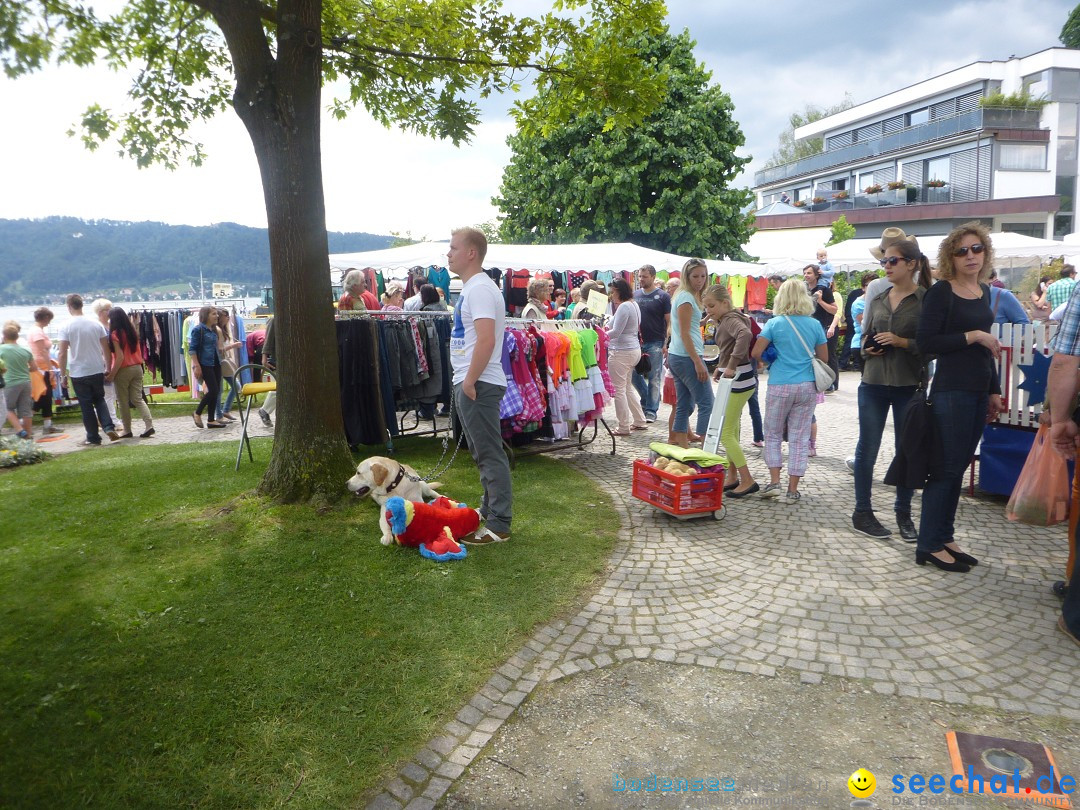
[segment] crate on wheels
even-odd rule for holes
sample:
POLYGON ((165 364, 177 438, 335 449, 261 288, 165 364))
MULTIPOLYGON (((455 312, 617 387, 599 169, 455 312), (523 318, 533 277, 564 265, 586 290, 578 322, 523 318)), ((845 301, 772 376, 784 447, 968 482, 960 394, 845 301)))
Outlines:
POLYGON ((689 519, 711 515, 719 521, 726 515, 726 508, 723 504, 724 468, 719 466, 715 472, 703 472, 685 476, 674 475, 651 465, 646 460, 634 460, 632 495, 666 513, 681 519, 689 519))

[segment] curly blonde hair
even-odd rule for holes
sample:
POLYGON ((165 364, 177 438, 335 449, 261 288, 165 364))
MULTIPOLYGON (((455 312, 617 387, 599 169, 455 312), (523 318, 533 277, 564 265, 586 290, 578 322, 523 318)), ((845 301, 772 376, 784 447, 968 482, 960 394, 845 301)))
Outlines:
POLYGON ((984 246, 983 265, 979 274, 978 280, 982 282, 988 279, 993 270, 994 262, 993 248, 989 228, 977 221, 972 221, 963 224, 954 229, 940 244, 937 262, 937 276, 943 280, 951 280, 955 278, 954 252, 959 246, 962 239, 968 235, 975 235, 984 246))
POLYGON ((814 304, 806 289, 806 284, 801 276, 791 276, 783 283, 776 294, 773 305, 773 311, 776 316, 789 315, 812 315, 815 309, 814 304))

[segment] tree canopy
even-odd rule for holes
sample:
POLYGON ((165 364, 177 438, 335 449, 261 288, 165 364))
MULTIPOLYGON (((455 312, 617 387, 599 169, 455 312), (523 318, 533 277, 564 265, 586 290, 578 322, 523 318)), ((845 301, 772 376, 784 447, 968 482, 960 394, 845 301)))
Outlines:
MULTIPOLYGON (((527 127, 507 139, 514 153, 504 173, 499 197, 493 201, 502 211, 501 237, 511 243, 568 243, 584 241, 625 241, 666 251, 713 257, 739 255, 751 227, 742 211, 753 200, 750 191, 731 187, 732 181, 750 159, 734 155, 745 140, 734 117, 732 100, 716 85, 709 85, 711 74, 693 57, 693 43, 687 31, 675 36, 665 28, 662 32, 637 34, 631 42, 651 71, 665 80, 660 104, 638 127, 610 130, 604 116, 586 112, 566 123, 545 129, 527 127)), ((561 102, 546 91, 533 100, 543 119, 547 106, 561 102)))
POLYGON ((1080 5, 1077 5, 1070 14, 1061 31, 1059 37, 1062 43, 1068 47, 1073 48, 1080 48, 1080 5))
POLYGON ((630 45, 637 33, 660 31, 665 11, 662 0, 556 0, 547 14, 518 17, 505 13, 499 0, 127 0, 115 15, 99 17, 88 0, 4 0, 0 5, 0 66, 12 78, 57 62, 83 66, 99 61, 132 75, 127 110, 88 109, 82 118, 82 139, 89 149, 111 142, 141 166, 203 160, 203 146, 190 138, 190 127, 231 105, 248 132, 259 164, 266 207, 277 325, 278 419, 271 461, 260 489, 281 500, 338 498, 352 461, 346 448, 340 404, 335 328, 327 300, 329 269, 320 144, 323 82, 345 89, 331 106, 338 116, 360 105, 381 123, 459 142, 469 137, 479 119, 478 97, 513 89, 530 75, 546 101, 519 100, 513 108, 525 127, 543 131, 578 112, 596 112, 608 129, 636 123, 651 111, 661 94, 663 79, 630 45))
POLYGON ((834 105, 823 108, 807 103, 803 110, 792 113, 789 118, 789 126, 778 135, 778 147, 765 163, 765 168, 781 165, 824 152, 824 140, 820 137, 797 141, 794 135, 795 129, 851 108, 854 104, 849 94, 845 94, 844 100, 834 105))

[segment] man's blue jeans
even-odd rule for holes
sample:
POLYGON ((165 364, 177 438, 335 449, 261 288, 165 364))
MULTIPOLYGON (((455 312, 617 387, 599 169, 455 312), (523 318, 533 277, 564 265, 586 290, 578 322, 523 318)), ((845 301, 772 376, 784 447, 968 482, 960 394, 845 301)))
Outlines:
POLYGON ((711 378, 707 376, 704 382, 698 380, 693 360, 689 357, 669 353, 668 362, 675 381, 677 400, 674 421, 672 428, 673 432, 682 433, 689 432, 689 415, 697 407, 697 421, 696 432, 704 437, 708 428, 714 402, 714 396, 711 378))
MULTIPOLYGON (((855 511, 872 511, 871 494, 873 474, 889 410, 892 409, 895 441, 898 446, 901 438, 899 434, 907 407, 916 390, 916 386, 891 386, 864 383, 858 389, 859 436, 855 454, 855 511)), ((898 486, 894 506, 896 512, 910 513, 913 490, 898 486)))
POLYGON ((985 392, 963 391, 932 392, 932 410, 942 451, 940 463, 932 466, 922 497, 922 509, 917 549, 927 553, 939 551, 954 538, 954 521, 965 472, 970 464, 986 423, 988 396, 985 392))
POLYGON ((663 341, 644 343, 642 349, 642 354, 650 357, 651 369, 646 379, 635 371, 632 376, 632 383, 640 398, 642 409, 647 417, 656 418, 661 401, 663 375, 664 371, 663 341))

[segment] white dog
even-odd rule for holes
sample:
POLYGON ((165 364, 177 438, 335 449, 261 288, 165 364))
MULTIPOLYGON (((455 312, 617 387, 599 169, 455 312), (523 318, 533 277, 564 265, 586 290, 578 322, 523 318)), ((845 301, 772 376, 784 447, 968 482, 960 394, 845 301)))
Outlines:
POLYGON ((355 475, 348 480, 347 485, 348 489, 359 497, 370 496, 380 506, 379 521, 382 535, 380 542, 384 545, 393 545, 394 539, 382 508, 388 498, 398 496, 407 501, 427 502, 441 496, 436 490, 442 483, 436 482, 430 484, 417 480, 419 476, 414 469, 391 458, 377 456, 368 458, 359 464, 355 475))

